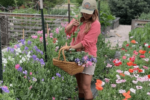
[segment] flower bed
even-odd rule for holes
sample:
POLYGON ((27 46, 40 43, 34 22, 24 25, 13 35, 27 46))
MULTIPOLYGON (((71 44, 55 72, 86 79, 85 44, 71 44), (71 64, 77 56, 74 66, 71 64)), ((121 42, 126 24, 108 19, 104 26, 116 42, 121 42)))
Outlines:
POLYGON ((110 71, 109 72, 105 77, 105 79, 104 79, 106 83, 103 89, 99 88, 100 89, 98 97, 97 96, 96 100, 104 99, 111 100, 149 100, 150 98, 150 62, 149 58, 150 54, 150 42, 148 41, 146 33, 142 33, 144 32, 149 29, 145 29, 148 28, 146 25, 145 28, 141 29, 143 31, 138 34, 138 31, 133 30, 131 33, 134 31, 134 34, 130 34, 130 43, 124 42, 120 51, 121 51, 121 55, 119 59, 114 59, 111 64, 107 64, 106 68, 110 71), (139 39, 138 39, 140 35, 144 37, 142 37, 140 38, 146 38, 141 40, 139 39), (142 35, 145 34, 145 37, 142 35), (109 89, 109 93, 108 91, 109 89))

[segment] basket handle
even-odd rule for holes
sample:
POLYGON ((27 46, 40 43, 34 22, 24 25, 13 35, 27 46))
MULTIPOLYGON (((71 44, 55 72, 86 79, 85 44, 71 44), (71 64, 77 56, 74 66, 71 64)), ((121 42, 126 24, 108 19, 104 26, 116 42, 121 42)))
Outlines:
MULTIPOLYGON (((59 51, 58 58, 59 61, 61 50, 62 52, 62 56, 63 54, 64 61, 66 61, 66 58, 64 52, 65 48, 62 47, 59 51)), ((67 46, 67 42, 65 46, 69 47, 71 46, 67 46)))

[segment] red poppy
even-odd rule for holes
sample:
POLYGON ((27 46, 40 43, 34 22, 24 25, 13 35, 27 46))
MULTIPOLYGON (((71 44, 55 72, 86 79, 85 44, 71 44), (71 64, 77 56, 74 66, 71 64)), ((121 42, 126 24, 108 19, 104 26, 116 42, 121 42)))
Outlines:
POLYGON ((150 78, 150 74, 149 73, 148 78, 150 78))
POLYGON ((125 48, 121 48, 121 50, 125 50, 125 48))
POLYGON ((118 59, 114 59, 113 62, 115 66, 119 66, 123 63, 118 59))
POLYGON ((126 46, 129 46, 129 44, 126 44, 126 46))
POLYGON ((128 62, 127 63, 128 66, 133 66, 133 62, 130 61, 128 62))
POLYGON ((136 66, 138 64, 134 64, 133 62, 133 66, 136 66))
POLYGON ((140 55, 140 58, 145 58, 145 55, 140 55))
POLYGON ((56 43, 57 38, 53 38, 53 43, 56 43))
POLYGON ((132 69, 127 70, 131 73, 133 73, 135 71, 132 69))
POLYGON ((135 58, 134 56, 132 57, 130 57, 129 60, 133 62, 134 62, 135 58))
POLYGON ((144 50, 139 50, 139 53, 144 54, 147 52, 144 50))
POLYGON ((150 45, 147 47, 150 48, 150 45))
POLYGON ((131 43, 135 44, 137 42, 134 40, 132 40, 131 43))
POLYGON ((140 73, 144 71, 142 69, 138 69, 139 74, 140 73))

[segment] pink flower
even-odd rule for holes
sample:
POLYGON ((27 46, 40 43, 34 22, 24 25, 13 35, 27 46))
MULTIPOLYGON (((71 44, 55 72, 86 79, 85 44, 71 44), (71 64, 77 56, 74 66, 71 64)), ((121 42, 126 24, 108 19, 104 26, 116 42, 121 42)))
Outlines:
POLYGON ((59 34, 59 28, 56 28, 56 33, 59 34))
POLYGON ((35 39, 39 36, 34 35, 30 36, 34 39, 35 39))
POLYGON ((116 87, 116 84, 111 84, 111 87, 116 87))
POLYGON ((72 36, 68 35, 67 35, 67 40, 72 36))
POLYGON ((137 84, 138 81, 135 80, 131 81, 135 84, 137 84))
POLYGON ((42 34, 43 32, 43 30, 39 31, 38 30, 37 34, 42 34))
POLYGON ((140 55, 140 58, 145 58, 145 55, 140 55))
POLYGON ((84 56, 84 58, 83 56, 84 60, 87 60, 88 56, 84 56))
POLYGON ((135 50, 132 52, 136 55, 138 55, 138 52, 135 50))
POLYGON ((140 86, 136 86, 137 89, 142 89, 144 87, 140 86))
POLYGON ((24 76, 24 78, 27 78, 27 76, 24 76))
POLYGON ((127 81, 124 79, 121 80, 123 83, 127 81))
POLYGON ((126 92, 127 91, 121 89, 120 88, 119 93, 121 93, 121 94, 126 92))
POLYGON ((86 66, 87 67, 92 66, 92 62, 91 61, 87 61, 86 66))
POLYGON ((113 66, 111 64, 107 63, 107 66, 105 67, 110 68, 113 66))
POLYGON ((148 69, 148 67, 147 66, 143 66, 144 69, 148 69))
POLYGON ((17 64, 15 65, 15 69, 17 69, 21 66, 18 64, 17 64))
POLYGON ((124 72, 120 70, 116 70, 116 72, 121 73, 122 73, 124 72))
POLYGON ((30 75, 32 75, 32 72, 30 72, 30 75))
POLYGON ((82 67, 85 67, 85 64, 83 64, 82 67))
POLYGON ((105 82, 108 83, 110 79, 106 78, 105 77, 105 82))
POLYGON ((150 95, 150 92, 147 92, 147 95, 150 95))
POLYGON ((40 41, 42 42, 43 41, 43 37, 40 37, 40 41))
POLYGON ((56 52, 59 48, 59 47, 58 45, 55 49, 56 52))
POLYGON ((149 61, 149 58, 147 58, 143 59, 147 62, 149 61))
POLYGON ((122 80, 118 79, 116 81, 117 85, 118 84, 122 83, 122 80))
POLYGON ((52 29, 48 28, 49 31, 52 29))
POLYGON ((50 33, 50 38, 53 38, 53 33, 50 33))
POLYGON ((32 84, 29 88, 30 90, 32 88, 32 84))
POLYGON ((123 56, 122 59, 126 59, 126 56, 123 56))
POLYGON ((17 45, 14 45, 14 48, 17 49, 17 45))
POLYGON ((52 100, 55 100, 55 97, 52 97, 52 100))
POLYGON ((4 86, 2 87, 8 89, 8 87, 6 86, 4 86))

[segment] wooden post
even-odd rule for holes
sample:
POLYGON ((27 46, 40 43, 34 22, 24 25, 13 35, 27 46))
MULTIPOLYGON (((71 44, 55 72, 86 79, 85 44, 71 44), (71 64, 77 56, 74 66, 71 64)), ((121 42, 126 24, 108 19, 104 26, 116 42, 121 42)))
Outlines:
POLYGON ((23 30, 23 40, 24 38, 24 28, 23 30))
POLYGON ((70 23, 70 0, 68 0, 68 23, 70 23))
POLYGON ((47 23, 47 36, 49 36, 49 32, 48 25, 47 23))

